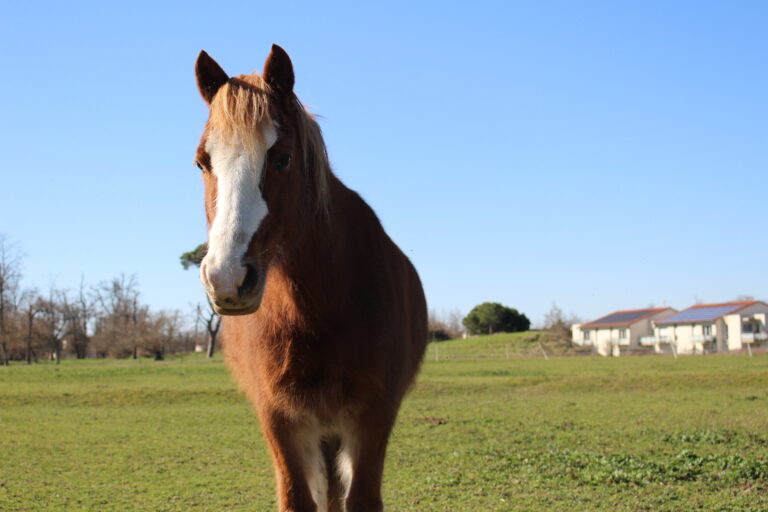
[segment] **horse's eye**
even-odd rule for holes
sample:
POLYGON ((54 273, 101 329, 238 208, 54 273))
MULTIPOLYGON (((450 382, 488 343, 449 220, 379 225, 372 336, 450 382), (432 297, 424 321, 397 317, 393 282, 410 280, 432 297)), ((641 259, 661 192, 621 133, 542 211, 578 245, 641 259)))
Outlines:
POLYGON ((198 160, 197 162, 196 160, 195 165, 201 170, 203 170, 203 167, 198 160))
POLYGON ((275 160, 275 167, 280 170, 286 169, 290 165, 291 161, 291 155, 287 153, 281 153, 275 160))

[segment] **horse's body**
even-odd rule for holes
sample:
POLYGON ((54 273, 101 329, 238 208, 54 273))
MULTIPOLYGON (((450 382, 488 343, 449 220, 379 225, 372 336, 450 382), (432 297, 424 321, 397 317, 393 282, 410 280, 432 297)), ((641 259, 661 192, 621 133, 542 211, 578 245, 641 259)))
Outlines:
POLYGON ((262 76, 252 75, 230 78, 203 51, 196 66, 199 89, 212 110, 197 156, 206 184, 206 210, 210 227, 209 252, 201 267, 201 277, 215 308, 224 315, 224 350, 231 369, 257 411, 264 434, 272 452, 281 511, 322 511, 373 512, 382 510, 380 490, 386 446, 401 401, 418 370, 427 340, 426 307, 421 285, 414 267, 385 233, 372 209, 354 192, 344 186, 331 172, 318 127, 293 95, 293 67, 284 51, 274 45, 262 76))

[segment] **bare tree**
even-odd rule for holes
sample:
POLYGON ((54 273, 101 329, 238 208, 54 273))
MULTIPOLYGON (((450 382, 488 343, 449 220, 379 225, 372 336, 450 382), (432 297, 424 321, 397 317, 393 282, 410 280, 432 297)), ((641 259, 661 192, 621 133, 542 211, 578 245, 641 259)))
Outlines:
POLYGON ((19 296, 19 287, 21 278, 20 263, 21 257, 17 248, 6 240, 5 235, 0 235, 0 356, 3 366, 8 366, 9 362, 11 338, 15 321, 14 317, 17 313, 19 296))
POLYGON ((36 289, 25 290, 22 296, 20 312, 23 319, 25 335, 24 356, 27 364, 31 364, 34 356, 33 347, 33 342, 36 338, 35 334, 35 317, 39 315, 43 312, 42 300, 36 289))
POLYGON ((545 314, 544 323, 544 328, 557 337, 566 340, 571 340, 571 327, 573 324, 580 323, 579 318, 572 314, 570 315, 565 315, 560 307, 555 303, 553 303, 549 311, 545 314))
POLYGON ((40 311, 40 321, 39 323, 42 337, 44 342, 48 348, 56 364, 60 364, 64 339, 67 333, 67 324, 64 312, 67 306, 66 305, 67 300, 65 294, 52 286, 49 291, 48 297, 42 299, 38 302, 40 311))
POLYGON ((139 296, 138 285, 134 276, 128 278, 122 275, 109 282, 103 282, 95 290, 95 299, 100 308, 100 314, 96 322, 96 350, 99 355, 105 355, 109 353, 116 353, 120 355, 129 355, 135 359, 138 357, 138 350, 141 344, 141 336, 140 321, 148 312, 148 308, 139 303, 139 296))
MULTIPOLYGON (((212 358, 217 344, 219 331, 221 324, 221 316, 216 313, 209 299, 207 297, 208 306, 208 310, 203 314, 202 309, 198 304, 197 311, 197 321, 201 321, 205 324, 207 333, 207 342, 206 353, 208 358, 212 358)), ((202 260, 207 252, 207 244, 199 244, 194 250, 185 253, 181 255, 180 260, 182 266, 186 270, 193 266, 200 267, 202 260)))
POLYGON ((69 338, 72 343, 72 349, 77 359, 83 359, 87 357, 88 349, 90 338, 88 333, 92 315, 94 310, 93 301, 85 291, 85 285, 82 279, 77 297, 72 300, 65 301, 64 313, 67 324, 69 338))
POLYGON ((446 313, 444 322, 447 328, 449 333, 453 339, 457 339, 461 337, 465 330, 462 322, 464 315, 457 309, 452 309, 446 313))
POLYGON ((433 308, 428 311, 428 341, 432 342, 435 341, 443 341, 451 338, 450 334, 448 334, 446 325, 439 317, 437 313, 433 308))
POLYGON ((156 361, 165 360, 166 354, 175 352, 183 346, 183 334, 181 330, 181 319, 178 311, 162 311, 151 316, 150 321, 145 323, 145 329, 143 348, 151 353, 156 361))
POLYGON ((208 300, 208 308, 204 313, 200 306, 197 307, 197 319, 205 325, 207 336, 206 335, 207 341, 206 352, 207 358, 212 358, 216 349, 221 323, 221 316, 214 311, 212 303, 208 300))
POLYGON ((438 314, 434 309, 430 309, 428 313, 428 333, 430 341, 439 341, 460 338, 463 332, 462 317, 461 313, 457 310, 452 310, 446 314, 438 314))

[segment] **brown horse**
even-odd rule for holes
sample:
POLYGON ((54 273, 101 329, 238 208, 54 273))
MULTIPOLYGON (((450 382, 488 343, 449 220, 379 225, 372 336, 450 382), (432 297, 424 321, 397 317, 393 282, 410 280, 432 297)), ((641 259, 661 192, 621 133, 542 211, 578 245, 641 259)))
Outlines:
POLYGON ((197 86, 211 110, 197 153, 197 164, 203 172, 209 233, 208 252, 201 265, 201 279, 215 308, 224 317, 225 356, 238 382, 254 406, 273 456, 280 511, 318 511, 381 512, 381 481, 387 443, 400 404, 421 363, 427 338, 426 305, 420 280, 412 264, 386 234, 372 209, 332 173, 319 127, 294 94, 294 75, 291 61, 283 49, 274 44, 262 73, 230 77, 203 51, 196 62, 197 86))

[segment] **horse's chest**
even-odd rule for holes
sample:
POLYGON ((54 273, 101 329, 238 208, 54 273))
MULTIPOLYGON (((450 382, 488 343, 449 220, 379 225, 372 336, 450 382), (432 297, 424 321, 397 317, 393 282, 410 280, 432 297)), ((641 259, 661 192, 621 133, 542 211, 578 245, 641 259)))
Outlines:
POLYGON ((323 351, 312 345, 296 343, 282 344, 278 346, 268 343, 263 343, 259 355, 261 379, 270 395, 281 397, 308 407, 315 405, 334 408, 341 407, 355 395, 356 381, 355 373, 337 357, 333 355, 333 350, 323 351))

